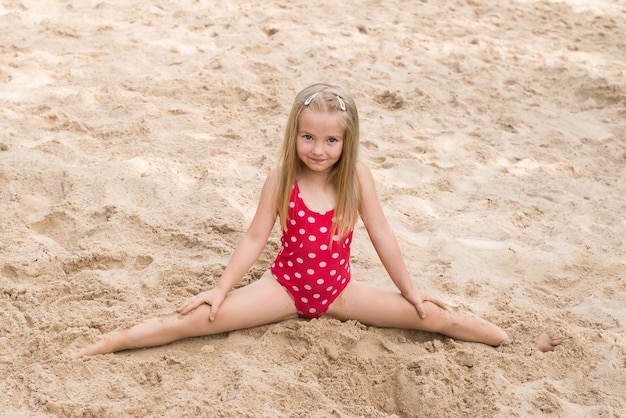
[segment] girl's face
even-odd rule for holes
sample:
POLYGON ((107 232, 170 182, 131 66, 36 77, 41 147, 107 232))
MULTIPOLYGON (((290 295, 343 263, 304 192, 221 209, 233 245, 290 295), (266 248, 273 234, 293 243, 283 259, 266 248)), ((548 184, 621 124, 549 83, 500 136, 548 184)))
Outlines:
POLYGON ((324 174, 329 174, 333 167, 341 157, 343 146, 344 129, 340 112, 317 112, 306 109, 300 113, 298 120, 298 130, 296 142, 296 149, 298 158, 313 172, 324 174))

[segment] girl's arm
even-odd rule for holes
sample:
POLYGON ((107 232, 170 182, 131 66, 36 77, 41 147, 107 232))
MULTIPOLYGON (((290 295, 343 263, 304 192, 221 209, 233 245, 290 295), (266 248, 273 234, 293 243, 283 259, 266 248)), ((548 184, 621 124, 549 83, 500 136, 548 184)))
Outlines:
POLYGON ((177 311, 183 314, 187 313, 204 303, 211 306, 210 320, 214 320, 218 310, 226 295, 241 279, 259 258, 266 244, 276 220, 277 214, 274 198, 278 182, 278 169, 274 169, 267 177, 263 186, 255 215, 246 233, 238 244, 216 287, 208 291, 203 292, 189 299, 179 306, 177 311))
POLYGON ((361 197, 361 203, 360 214, 371 241, 383 265, 402 295, 414 305, 420 317, 425 319, 425 311, 423 307, 423 301, 431 301, 445 310, 445 305, 442 301, 415 288, 412 282, 394 233, 389 224, 383 212, 375 187, 374 181, 370 171, 364 164, 357 163, 357 174, 360 185, 361 197))
POLYGON ((235 286, 254 264, 261 254, 268 240, 277 217, 277 210, 274 199, 277 186, 278 173, 278 169, 273 169, 266 179, 262 189, 255 215, 246 233, 237 246, 231 258, 216 287, 226 292, 230 291, 235 286))

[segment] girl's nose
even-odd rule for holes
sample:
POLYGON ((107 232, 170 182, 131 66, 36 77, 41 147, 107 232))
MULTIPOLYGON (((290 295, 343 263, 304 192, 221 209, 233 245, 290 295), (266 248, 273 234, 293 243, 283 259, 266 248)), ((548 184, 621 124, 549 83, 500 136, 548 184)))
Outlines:
POLYGON ((324 144, 321 142, 315 141, 314 144, 313 149, 313 153, 317 155, 319 155, 323 153, 323 148, 324 144))

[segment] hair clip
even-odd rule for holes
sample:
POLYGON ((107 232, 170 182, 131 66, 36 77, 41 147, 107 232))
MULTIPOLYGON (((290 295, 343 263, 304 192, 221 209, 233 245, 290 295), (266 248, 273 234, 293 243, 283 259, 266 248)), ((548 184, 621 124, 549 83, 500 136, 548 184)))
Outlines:
POLYGON ((319 92, 317 92, 307 98, 304 103, 304 106, 308 106, 311 102, 316 97, 318 96, 319 92))
POLYGON ((340 109, 345 112, 346 111, 346 107, 344 102, 342 98, 338 95, 336 96, 339 103, 340 109))

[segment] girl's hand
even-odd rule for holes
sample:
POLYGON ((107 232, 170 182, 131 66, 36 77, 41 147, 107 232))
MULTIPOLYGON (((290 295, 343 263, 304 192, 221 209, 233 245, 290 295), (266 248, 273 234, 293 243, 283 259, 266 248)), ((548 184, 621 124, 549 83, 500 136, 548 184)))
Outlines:
POLYGON ((209 320, 214 321, 221 305, 225 298, 225 293, 217 288, 215 288, 208 291, 202 292, 188 299, 177 308, 177 312, 184 315, 195 309, 202 304, 206 304, 210 306, 209 320))
POLYGON ((444 310, 448 309, 444 302, 438 298, 417 289, 411 289, 408 293, 403 295, 408 301, 414 305, 416 310, 418 314, 421 319, 426 319, 426 311, 424 307, 423 302, 431 302, 437 306, 444 310))

